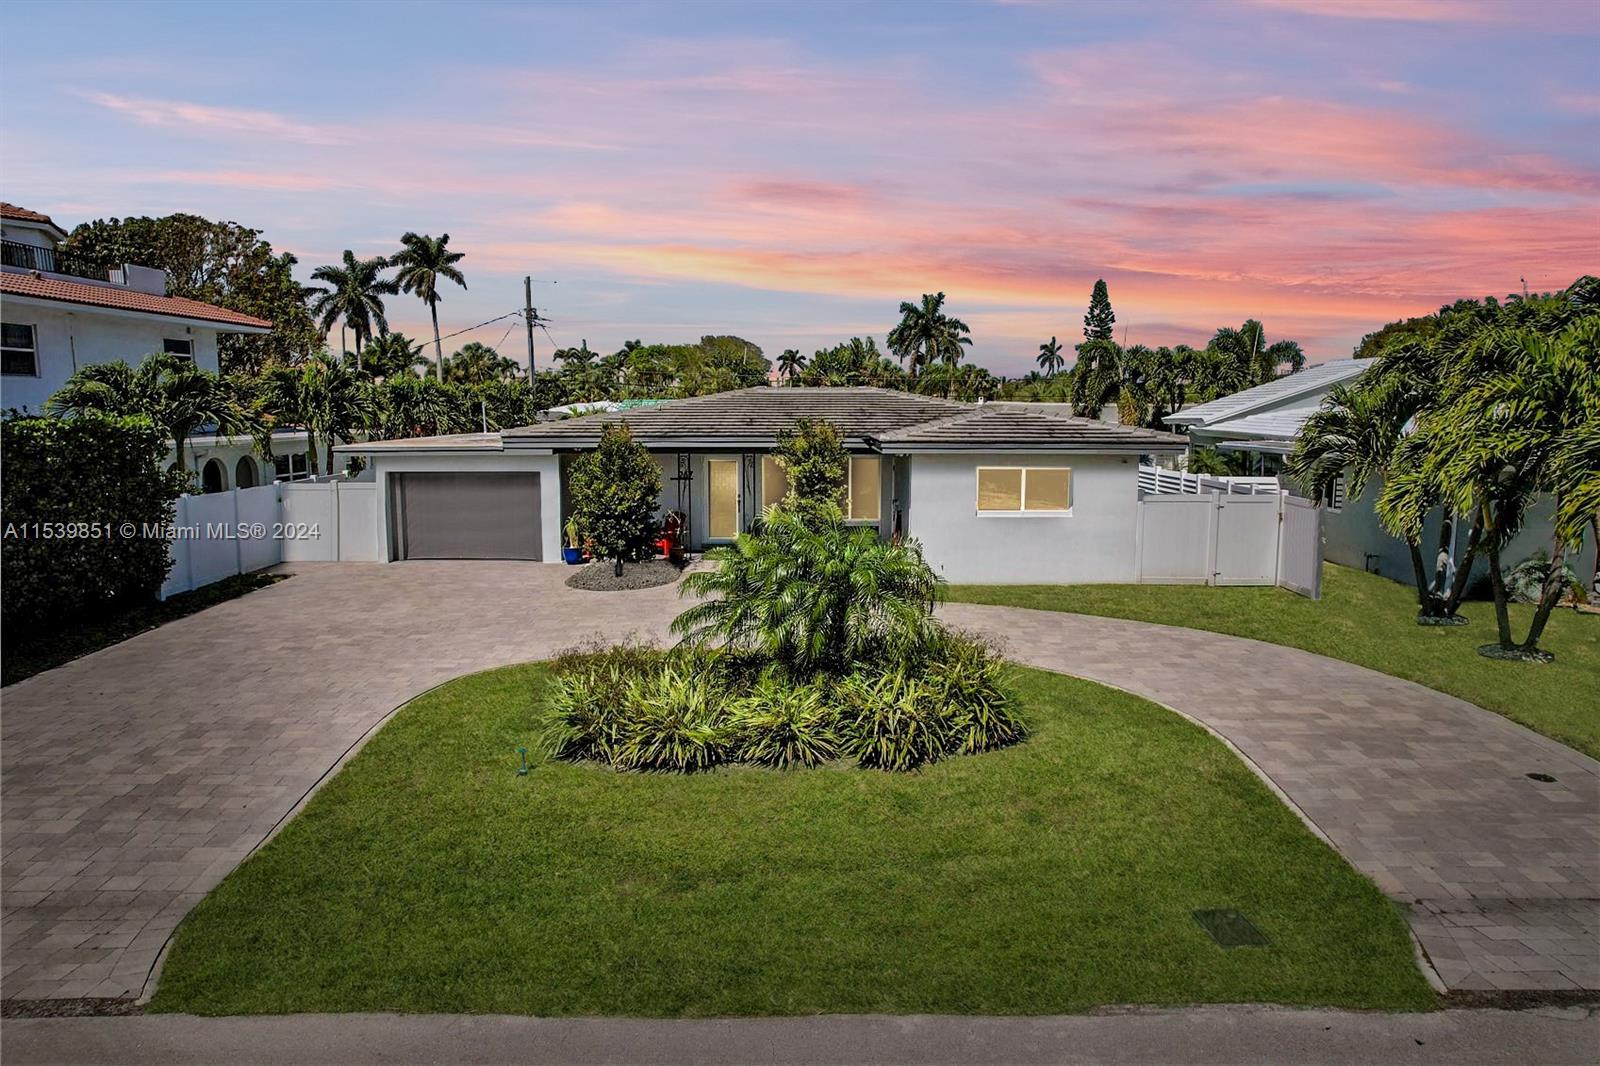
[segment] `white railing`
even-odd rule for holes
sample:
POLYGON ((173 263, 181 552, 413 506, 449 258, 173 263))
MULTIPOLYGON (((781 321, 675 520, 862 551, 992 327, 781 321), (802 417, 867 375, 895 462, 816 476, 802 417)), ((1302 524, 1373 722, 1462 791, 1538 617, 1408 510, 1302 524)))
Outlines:
POLYGON ((1215 491, 1238 495, 1278 495, 1286 492, 1274 477, 1236 477, 1216 476, 1173 470, 1142 464, 1139 469, 1139 488, 1142 493, 1151 495, 1166 494, 1197 494, 1215 491))

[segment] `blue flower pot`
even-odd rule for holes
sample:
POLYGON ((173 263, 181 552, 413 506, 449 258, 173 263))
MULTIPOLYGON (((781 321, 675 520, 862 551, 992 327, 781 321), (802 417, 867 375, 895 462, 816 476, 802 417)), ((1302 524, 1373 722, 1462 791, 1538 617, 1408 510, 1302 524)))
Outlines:
POLYGON ((563 547, 562 552, 564 562, 569 565, 581 565, 583 561, 583 549, 580 547, 563 547))

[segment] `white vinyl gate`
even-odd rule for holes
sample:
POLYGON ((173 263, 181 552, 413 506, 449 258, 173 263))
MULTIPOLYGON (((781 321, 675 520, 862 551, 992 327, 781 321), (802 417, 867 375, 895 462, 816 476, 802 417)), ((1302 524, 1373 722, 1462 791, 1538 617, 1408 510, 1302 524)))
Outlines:
POLYGON ((1320 596, 1320 514, 1312 504, 1283 493, 1244 495, 1212 491, 1200 493, 1141 495, 1138 507, 1137 542, 1137 580, 1142 583, 1234 585, 1280 585, 1312 598, 1320 596))

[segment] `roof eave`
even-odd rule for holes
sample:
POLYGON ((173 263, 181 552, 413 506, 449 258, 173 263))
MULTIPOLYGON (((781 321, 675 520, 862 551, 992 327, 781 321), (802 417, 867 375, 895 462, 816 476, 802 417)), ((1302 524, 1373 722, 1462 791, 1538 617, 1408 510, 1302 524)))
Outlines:
POLYGON ((272 325, 258 326, 232 323, 209 319, 162 312, 113 307, 83 301, 32 294, 5 292, 5 301, 25 306, 40 305, 56 308, 73 308, 110 317, 123 317, 179 324, 209 329, 221 333, 236 333, 256 335, 266 335, 272 332, 272 325))
POLYGON ((1143 442, 1114 445, 1069 445, 1029 442, 902 443, 881 442, 878 448, 885 454, 945 453, 949 454, 1002 452, 1036 454, 1082 454, 1135 455, 1161 453, 1181 453, 1187 450, 1187 442, 1143 442))

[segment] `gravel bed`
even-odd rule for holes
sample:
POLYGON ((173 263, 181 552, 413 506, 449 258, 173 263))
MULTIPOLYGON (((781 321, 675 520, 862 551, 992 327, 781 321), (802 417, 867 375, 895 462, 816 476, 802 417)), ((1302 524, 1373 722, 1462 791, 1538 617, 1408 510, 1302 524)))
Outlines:
POLYGON ((638 563, 625 563, 622 577, 617 577, 614 572, 614 562, 609 560, 592 562, 577 569, 566 581, 567 586, 588 591, 620 591, 642 589, 668 585, 678 580, 682 572, 680 568, 663 559, 652 559, 638 563))

